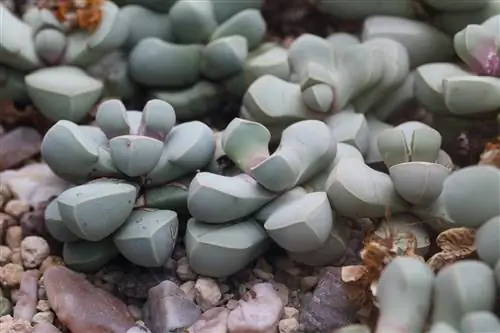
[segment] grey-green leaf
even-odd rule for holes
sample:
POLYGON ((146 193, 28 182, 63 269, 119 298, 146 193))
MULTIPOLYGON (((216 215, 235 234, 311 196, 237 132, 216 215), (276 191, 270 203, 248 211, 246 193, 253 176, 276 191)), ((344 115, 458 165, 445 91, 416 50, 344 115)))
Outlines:
POLYGON ((177 213, 170 210, 142 209, 133 212, 124 224, 113 236, 114 243, 122 255, 131 262, 137 265, 147 267, 160 267, 165 264, 172 252, 176 242, 178 231, 178 224, 177 213))
POLYGON ((120 182, 112 180, 104 180, 97 182, 93 182, 71 188, 62 193, 57 199, 59 211, 68 228, 75 234, 81 238, 90 241, 98 241, 104 239, 119 228, 125 221, 131 212, 135 203, 137 192, 137 188, 133 185, 124 182, 120 182))

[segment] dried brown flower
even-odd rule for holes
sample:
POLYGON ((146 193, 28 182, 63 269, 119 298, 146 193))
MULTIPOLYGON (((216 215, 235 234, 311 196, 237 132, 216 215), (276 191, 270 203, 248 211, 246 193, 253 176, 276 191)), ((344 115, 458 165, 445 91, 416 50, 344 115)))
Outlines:
POLYGON ((435 273, 444 267, 457 261, 470 258, 474 256, 476 251, 475 242, 476 230, 468 228, 453 228, 441 232, 437 237, 436 242, 441 251, 435 254, 427 260, 427 264, 435 273))

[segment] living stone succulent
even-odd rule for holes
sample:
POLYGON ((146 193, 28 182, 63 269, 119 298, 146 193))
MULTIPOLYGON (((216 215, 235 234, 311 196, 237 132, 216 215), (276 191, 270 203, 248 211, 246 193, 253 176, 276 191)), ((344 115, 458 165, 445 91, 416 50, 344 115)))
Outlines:
MULTIPOLYGON (((145 88, 148 95, 168 102, 175 107, 178 119, 193 120, 219 107, 226 92, 238 96, 243 94, 247 86, 258 77, 269 73, 288 79, 289 69, 286 50, 274 43, 263 43, 266 30, 266 24, 259 10, 262 0, 248 1, 241 5, 222 4, 215 0, 193 1, 189 0, 165 1, 165 5, 128 2, 121 7, 113 1, 102 0, 97 7, 92 7, 94 20, 97 24, 90 29, 70 27, 65 20, 72 16, 61 12, 63 4, 57 4, 55 8, 30 6, 20 20, 1 3, 0 10, 3 18, 2 43, 0 47, 0 71, 6 84, 0 85, 0 96, 19 101, 31 101, 44 116, 55 121, 62 119, 77 122, 81 122, 97 103, 104 97, 128 99, 137 97, 138 86, 145 88)), ((69 3, 75 0, 62 0, 69 3)))
POLYGON ((104 83, 92 77, 85 72, 86 67, 94 63, 111 51, 121 47, 128 35, 128 27, 119 17, 120 8, 112 1, 103 1, 100 7, 101 17, 99 24, 94 31, 77 30, 73 31, 57 19, 55 13, 45 8, 30 7, 25 13, 22 19, 18 18, 0 3, 0 14, 3 19, 2 42, 0 46, 0 64, 8 66, 12 73, 7 78, 13 81, 8 98, 23 101, 29 99, 43 115, 52 120, 66 119, 73 121, 81 121, 99 99, 103 91, 104 83))
POLYGON ((266 25, 258 9, 261 1, 247 2, 238 6, 222 6, 215 1, 207 0, 200 1, 180 0, 174 3, 167 14, 158 14, 135 5, 123 6, 123 14, 131 22, 140 17, 149 17, 148 26, 140 25, 139 29, 130 34, 127 44, 130 49, 129 59, 130 75, 138 83, 150 89, 153 97, 167 101, 175 108, 178 119, 187 120, 197 118, 220 106, 227 81, 239 81, 242 88, 233 90, 241 94, 247 85, 246 78, 238 76, 245 71, 252 73, 254 71, 246 69, 254 53, 269 52, 258 49, 264 40, 266 25), (218 13, 224 10, 224 15, 218 13))
POLYGON ((66 120, 60 120, 47 132, 42 143, 42 157, 55 173, 62 178, 80 185, 70 188, 51 202, 45 214, 48 231, 58 240, 65 243, 63 254, 68 265, 81 270, 92 270, 98 268, 120 253, 134 263, 149 267, 162 266, 170 256, 176 242, 178 230, 178 214, 173 209, 181 210, 179 195, 187 201, 187 191, 174 191, 171 185, 177 180, 181 181, 210 162, 215 146, 211 130, 206 124, 196 121, 175 125, 176 119, 173 107, 162 100, 149 100, 142 111, 127 111, 120 100, 109 100, 100 104, 96 117, 97 127, 78 125, 66 120), (86 255, 89 251, 95 255, 86 255))

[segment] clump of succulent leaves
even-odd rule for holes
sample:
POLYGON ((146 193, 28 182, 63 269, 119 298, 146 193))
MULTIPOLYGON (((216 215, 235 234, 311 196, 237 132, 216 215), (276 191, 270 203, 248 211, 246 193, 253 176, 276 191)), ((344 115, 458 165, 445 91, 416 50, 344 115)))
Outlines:
MULTIPOLYGON (((95 6, 90 5, 91 0, 82 2, 83 6, 81 10, 87 10, 93 12, 81 17, 92 19, 92 25, 88 22, 77 22, 83 26, 68 25, 62 16, 67 15, 74 17, 72 13, 66 13, 62 8, 71 8, 72 0, 65 0, 54 3, 54 8, 30 6, 20 19, 0 3, 0 13, 3 22, 2 39, 0 46, 0 98, 25 102, 30 100, 42 114, 52 120, 65 119, 76 121, 82 120, 88 112, 100 98, 104 91, 106 83, 87 74, 87 68, 96 63, 110 52, 121 47, 129 34, 128 23, 120 18, 120 8, 112 1, 101 1, 95 6), (91 25, 92 29, 88 29, 87 23, 91 25)), ((126 76, 117 74, 124 85, 128 82, 126 76)))
POLYGON ((178 232, 178 214, 185 214, 186 206, 187 188, 194 172, 210 163, 215 146, 212 130, 206 125, 198 121, 187 122, 176 125, 175 113, 170 104, 160 100, 149 100, 142 111, 127 111, 120 100, 108 100, 100 104, 96 116, 97 127, 88 125, 79 125, 67 120, 61 120, 51 127, 44 137, 41 150, 43 159, 58 176, 77 185, 64 192, 51 202, 45 213, 47 229, 58 240, 64 243, 63 256, 67 265, 75 269, 84 271, 97 269, 119 254, 141 266, 154 267, 163 265, 170 256, 175 244, 178 232))
MULTIPOLYGON (((264 58, 265 68, 261 67, 262 60, 250 65, 250 60, 277 48, 276 44, 262 44, 266 31, 266 25, 259 11, 261 0, 252 0, 237 4, 216 0, 192 1, 188 0, 162 1, 162 5, 151 5, 131 2, 121 7, 109 0, 86 0, 74 5, 75 0, 64 0, 60 2, 47 1, 45 6, 29 7, 21 19, 0 3, 0 10, 3 20, 3 42, 0 46, 0 98, 18 101, 30 101, 46 117, 55 121, 62 119, 80 123, 100 100, 107 97, 129 99, 136 97, 139 85, 151 96, 168 102, 175 107, 178 119, 191 120, 219 107, 226 93, 242 94, 252 78, 272 71, 272 66, 264 58), (90 18, 91 22, 77 22, 77 30, 59 17, 76 17, 75 13, 66 13, 65 9, 74 7, 79 11, 92 11, 79 16, 90 18)), ((282 58, 286 61, 286 53, 283 49, 282 58)))

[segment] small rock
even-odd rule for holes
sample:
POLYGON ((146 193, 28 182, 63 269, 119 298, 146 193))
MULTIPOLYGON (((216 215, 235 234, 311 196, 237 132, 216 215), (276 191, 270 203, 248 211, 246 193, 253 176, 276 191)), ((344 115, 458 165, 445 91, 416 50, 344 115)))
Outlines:
POLYGON ((36 313, 37 297, 38 284, 37 283, 39 276, 39 272, 36 270, 30 270, 24 272, 21 280, 20 287, 18 291, 17 300, 16 304, 14 308, 14 318, 19 318, 24 319, 30 321, 36 313))
POLYGON ((136 321, 142 319, 142 312, 140 308, 135 305, 128 305, 128 309, 130 313, 132 316, 136 321))
POLYGON ((19 248, 13 248, 10 257, 10 262, 16 264, 22 265, 21 249, 19 248))
POLYGON ((191 270, 187 257, 183 257, 177 261, 177 267, 176 272, 180 280, 183 281, 196 280, 197 276, 197 274, 191 270))
POLYGON ((32 333, 33 329, 29 321, 22 319, 13 318, 9 315, 1 317, 0 318, 0 326, 2 330, 2 333, 4 332, 11 333, 32 333))
POLYGON ((183 290, 186 295, 186 297, 192 301, 194 301, 196 296, 196 292, 195 287, 196 282, 194 281, 187 281, 180 286, 180 289, 183 290))
POLYGON ((45 204, 52 198, 56 197, 72 185, 70 183, 56 176, 48 166, 46 163, 35 163, 33 164, 29 164, 18 170, 8 170, 0 173, 0 182, 8 185, 15 197, 27 203, 35 209, 41 204, 45 204))
POLYGON ((22 266, 18 264, 9 263, 4 266, 0 267, 0 282, 2 286, 11 288, 19 286, 21 282, 22 277, 24 270, 22 266))
POLYGON ((0 244, 5 244, 4 241, 4 236, 6 236, 6 231, 12 226, 16 226, 17 222, 14 218, 9 215, 2 212, 0 212, 0 244))
POLYGON ((35 268, 39 266, 49 255, 50 251, 49 245, 46 240, 41 237, 37 236, 28 236, 22 240, 21 245, 21 256, 23 261, 23 265, 27 268, 35 268))
POLYGON ((87 281, 84 276, 73 271, 63 266, 52 266, 45 271, 43 278, 46 291, 49 303, 60 322, 69 328, 72 333, 104 332, 111 333, 123 333, 135 325, 135 321, 130 314, 125 304, 117 298, 104 290, 97 288, 87 281))
POLYGON ((5 240, 7 245, 11 250, 15 249, 20 248, 22 240, 22 230, 20 226, 12 226, 7 229, 5 240))
POLYGON ((316 276, 306 276, 301 279, 301 284, 300 282, 301 287, 302 288, 300 288, 302 292, 306 292, 312 290, 316 285, 318 281, 318 277, 316 276))
POLYGON ((48 256, 48 257, 44 259, 40 266, 40 272, 43 274, 48 267, 64 265, 64 263, 63 259, 57 256, 48 256))
POLYGON ((4 208, 4 212, 17 219, 18 219, 24 214, 31 210, 29 204, 17 199, 13 199, 13 200, 8 201, 4 208))
POLYGON ((283 308, 283 304, 278 294, 270 283, 259 283, 252 287, 252 288, 239 303, 238 307, 230 312, 228 320, 228 328, 230 333, 244 333, 248 332, 257 333, 271 333, 277 330, 278 324, 283 308))
POLYGON ((222 294, 217 283, 214 279, 208 278, 202 277, 204 278, 198 278, 195 285, 195 292, 196 290, 195 299, 197 304, 201 307, 202 311, 205 311, 216 306, 222 298, 222 294))
POLYGON ((41 312, 50 311, 50 305, 47 300, 39 300, 37 304, 36 309, 41 312))
POLYGON ((201 314, 200 308, 192 301, 187 298, 185 293, 172 281, 166 280, 149 290, 149 296, 143 310, 144 318, 145 323, 152 333, 161 333, 173 331, 180 329, 186 328, 194 324, 199 318, 201 314))
POLYGON ((228 310, 233 310, 239 306, 239 302, 237 300, 231 299, 226 303, 226 308, 230 309, 228 310))
POLYGON ((300 325, 300 330, 306 333, 310 332, 319 333, 329 333, 332 331, 356 322, 355 309, 344 289, 341 279, 341 269, 337 267, 327 267, 321 273, 316 287, 312 296, 302 309, 299 319, 300 325))
POLYGON ((1 245, 3 246, 0 246, 0 266, 2 266, 10 262, 10 256, 12 252, 9 247, 5 246, 1 245))
POLYGON ((295 318, 289 318, 285 319, 281 319, 278 325, 279 331, 279 333, 295 333, 297 332, 299 327, 299 323, 297 319, 295 318))
POLYGON ((0 296, 0 317, 3 316, 12 314, 12 309, 13 309, 11 301, 7 298, 2 296, 1 298, 0 296))
POLYGON ((299 314, 299 310, 293 307, 285 307, 283 311, 283 317, 284 319, 289 318, 298 318, 299 314))
POLYGON ((39 312, 34 315, 32 319, 32 324, 47 323, 52 324, 54 321, 55 317, 53 312, 49 311, 45 311, 43 312, 39 312))
POLYGON ((257 268, 255 268, 254 270, 253 268, 253 273, 259 278, 265 281, 272 281, 274 277, 274 275, 273 274, 257 268))
POLYGON ((33 333, 61 333, 61 331, 51 324, 49 323, 37 323, 34 328, 33 333))
POLYGON ((201 316, 188 330, 189 333, 227 333, 227 329, 228 319, 230 311, 228 309, 220 307, 215 307, 204 312, 201 316))
POLYGON ((38 154, 40 151, 42 139, 41 135, 35 130, 29 127, 19 127, 0 137, 0 156, 0 171, 3 170, 9 169, 38 154))
POLYGON ((284 306, 285 306, 288 304, 289 300, 289 294, 290 294, 289 290, 287 286, 281 283, 274 283, 274 286, 284 306))
POLYGON ((7 185, 3 184, 0 183, 0 208, 3 208, 8 201, 12 198, 12 193, 10 189, 7 185))

